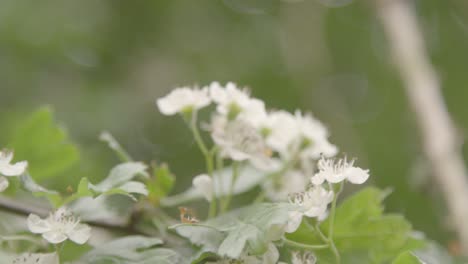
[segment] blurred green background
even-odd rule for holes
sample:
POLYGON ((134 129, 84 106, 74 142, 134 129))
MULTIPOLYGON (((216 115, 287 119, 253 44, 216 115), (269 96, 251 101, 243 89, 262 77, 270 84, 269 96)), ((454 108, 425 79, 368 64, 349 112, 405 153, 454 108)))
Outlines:
MULTIPOLYGON (((387 42, 372 5, 372 1, 326 0, 283 1, 275 0, 173 0, 146 1, 140 0, 42 0, 1 0, 0 5, 0 120, 2 124, 0 144, 7 144, 13 135, 17 121, 43 105, 50 105, 55 111, 55 118, 63 125, 80 148, 81 160, 67 172, 48 177, 45 182, 64 191, 69 184, 75 187, 79 177, 102 178, 118 160, 97 138, 101 130, 109 130, 137 160, 168 162, 179 179, 179 190, 188 187, 192 176, 203 170, 203 162, 186 127, 180 119, 164 117, 156 109, 154 101, 175 87, 183 85, 205 85, 212 81, 233 81, 250 88, 254 96, 264 99, 270 108, 300 109, 311 112, 330 128, 332 141, 348 156, 356 157, 360 166, 370 168, 372 175, 370 184, 394 189, 387 201, 387 210, 404 213, 413 223, 415 228, 446 245, 454 238, 444 205, 421 151, 419 136, 400 81, 389 54, 387 42)), ((468 77, 466 73, 468 60, 468 2, 464 0, 420 0, 414 2, 432 59, 440 78, 448 107, 457 125, 461 141, 468 135, 468 77)), ((468 147, 464 144, 464 156, 468 157, 468 147)))

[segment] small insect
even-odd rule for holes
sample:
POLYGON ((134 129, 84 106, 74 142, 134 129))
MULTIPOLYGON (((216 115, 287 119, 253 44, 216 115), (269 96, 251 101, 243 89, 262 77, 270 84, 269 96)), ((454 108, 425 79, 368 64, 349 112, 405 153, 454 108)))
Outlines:
POLYGON ((196 217, 194 212, 192 209, 184 207, 179 207, 180 217, 181 222, 184 223, 192 224, 194 223, 198 223, 199 221, 196 217))

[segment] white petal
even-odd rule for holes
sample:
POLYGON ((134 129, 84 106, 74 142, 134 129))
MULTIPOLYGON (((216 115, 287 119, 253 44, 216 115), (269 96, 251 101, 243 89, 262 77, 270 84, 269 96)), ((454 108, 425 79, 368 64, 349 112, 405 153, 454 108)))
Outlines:
POLYGON ((285 232, 290 233, 292 233, 296 231, 299 227, 302 221, 303 213, 298 211, 290 211, 288 214, 288 222, 285 228, 285 232))
POLYGON ((47 232, 51 230, 49 222, 40 218, 40 217, 34 214, 30 214, 27 219, 27 220, 28 229, 33 233, 43 233, 47 232))
POLYGON ((13 153, 12 151, 4 150, 2 151, 0 151, 0 164, 5 163, 3 164, 7 164, 11 162, 13 158, 13 153))
POLYGON ((42 234, 43 238, 53 244, 57 244, 62 242, 66 240, 67 238, 67 236, 62 232, 55 230, 51 231, 49 231, 42 234))
POLYGON ((78 244, 83 244, 87 242, 91 235, 91 229, 88 225, 82 224, 78 224, 72 231, 67 234, 70 240, 71 240, 78 244))
POLYGON ((24 173, 28 164, 26 161, 22 161, 14 164, 9 164, 1 163, 0 166, 0 174, 2 174, 6 176, 18 176, 24 173))
POLYGON ((157 99, 156 103, 159 110, 162 114, 167 115, 173 115, 177 113, 178 111, 177 107, 176 107, 164 98, 159 98, 161 99, 157 99))
POLYGON ((316 173, 312 178, 311 176, 311 183, 314 185, 319 185, 323 184, 324 180, 325 182, 325 178, 323 174, 324 173, 318 172, 320 173, 316 173))
POLYGON ((354 184, 362 184, 367 181, 367 180, 369 177, 369 170, 364 170, 360 168, 356 167, 352 167, 348 169, 347 169, 345 173, 348 181, 354 184))
POLYGON ((326 176, 326 180, 331 183, 339 183, 346 179, 346 174, 344 173, 327 173, 326 176))
POLYGON ((277 262, 279 258, 279 254, 278 250, 274 244, 272 243, 271 242, 268 246, 268 248, 267 252, 263 255, 263 259, 262 264, 268 264, 277 263, 277 262))
POLYGON ((213 197, 213 182, 210 176, 209 176, 205 174, 204 174, 196 176, 193 180, 193 185, 198 191, 204 195, 207 200, 211 202, 211 201, 213 197))
POLYGON ((8 179, 2 176, 0 176, 0 192, 2 192, 8 188, 9 184, 9 183, 8 179))
POLYGON ((327 204, 324 205, 311 207, 303 214, 309 217, 319 217, 325 214, 327 209, 327 204))

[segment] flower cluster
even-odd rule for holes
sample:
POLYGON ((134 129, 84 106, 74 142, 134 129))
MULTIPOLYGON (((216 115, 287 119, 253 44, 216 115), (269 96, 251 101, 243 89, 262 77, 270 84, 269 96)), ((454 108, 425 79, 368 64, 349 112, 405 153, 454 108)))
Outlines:
MULTIPOLYGON (((233 83, 228 83, 224 86, 215 81, 209 85, 201 88, 193 88, 185 87, 176 89, 166 96, 157 100, 157 105, 162 113, 168 115, 181 114, 186 118, 191 115, 191 129, 195 129, 197 111, 211 103, 216 104, 207 128, 214 144, 213 150, 222 158, 237 163, 249 164, 259 170, 266 172, 269 176, 264 179, 261 185, 267 198, 273 201, 283 201, 288 200, 291 205, 288 222, 284 231, 289 233, 297 231, 304 217, 313 218, 320 222, 327 218, 329 205, 337 198, 337 187, 347 181, 354 184, 363 184, 369 177, 369 171, 354 166, 354 160, 333 158, 338 152, 337 147, 328 141, 329 134, 327 128, 310 114, 304 114, 298 110, 293 113, 282 110, 268 110, 263 101, 252 97, 246 89, 239 88, 233 83)), ((199 192, 213 205, 217 192, 211 174, 198 175, 193 180, 193 186, 199 192)), ((295 263, 315 263, 314 257, 295 254, 293 259, 295 263)), ((201 147, 204 154, 209 154, 206 145, 202 142, 201 147)), ((235 185, 235 175, 230 185, 235 185)))
POLYGON ((292 113, 281 110, 270 110, 266 109, 264 102, 251 96, 247 89, 239 88, 235 83, 228 83, 224 86, 217 82, 213 82, 209 85, 201 88, 195 88, 185 87, 176 89, 166 96, 157 100, 157 105, 161 113, 167 115, 192 113, 204 107, 208 106, 211 102, 215 104, 215 110, 207 127, 213 141, 222 157, 237 162, 247 162, 261 171, 272 172, 282 170, 280 177, 266 180, 263 185, 269 198, 273 200, 286 200, 288 193, 302 191, 307 184, 307 174, 310 162, 316 160, 322 156, 329 157, 336 155, 338 149, 328 141, 329 133, 325 126, 310 114, 304 114, 299 111, 292 113), (302 162, 298 166, 289 166, 298 160, 302 162))
POLYGON ((0 192, 2 192, 6 189, 8 188, 9 184, 7 177, 19 176, 25 173, 28 163, 25 161, 18 162, 13 164, 11 163, 13 159, 13 151, 4 150, 0 152, 0 192))

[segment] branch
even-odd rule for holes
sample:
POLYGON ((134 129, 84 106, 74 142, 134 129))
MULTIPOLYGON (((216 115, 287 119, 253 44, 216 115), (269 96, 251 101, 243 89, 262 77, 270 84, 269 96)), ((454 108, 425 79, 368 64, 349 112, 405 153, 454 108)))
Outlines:
MULTIPOLYGON (((50 213, 48 209, 35 206, 30 206, 24 203, 6 197, 0 196, 0 210, 6 212, 22 216, 27 216, 32 213, 44 217, 50 213)), ((152 235, 142 231, 135 228, 134 225, 126 225, 119 223, 116 221, 104 221, 106 220, 95 221, 86 221, 86 223, 92 226, 102 228, 109 230, 116 231, 129 234, 138 234, 147 236, 152 235)))
POLYGON ((446 108, 440 89, 440 85, 435 71, 429 60, 425 49, 424 40, 418 25, 416 16, 413 11, 408 0, 379 0, 377 6, 377 10, 391 46, 395 62, 404 83, 410 104, 414 111, 422 138, 424 151, 432 167, 433 175, 441 190, 446 201, 450 216, 453 221, 464 252, 468 252, 468 205, 468 180, 463 158, 461 154, 461 146, 457 139, 453 122, 446 108))

